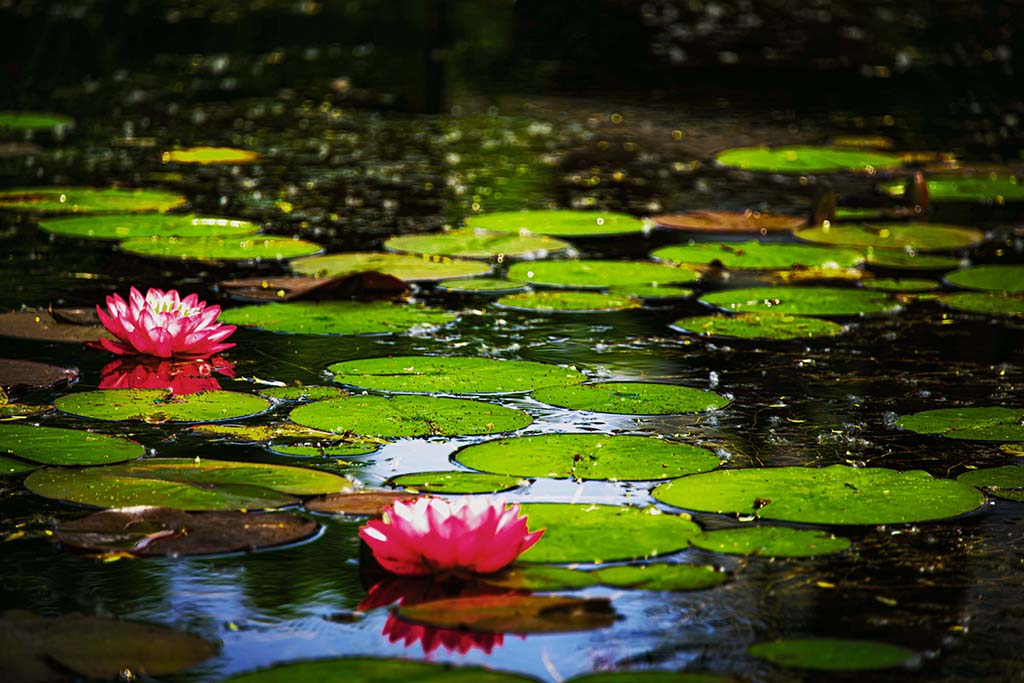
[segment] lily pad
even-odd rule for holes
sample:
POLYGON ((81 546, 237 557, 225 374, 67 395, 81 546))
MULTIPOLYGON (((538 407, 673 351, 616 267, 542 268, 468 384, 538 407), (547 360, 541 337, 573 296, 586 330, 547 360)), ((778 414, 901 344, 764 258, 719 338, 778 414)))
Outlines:
POLYGON ((903 161, 895 155, 878 152, 837 147, 796 146, 780 147, 762 147, 729 148, 714 157, 719 165, 753 171, 783 173, 823 173, 856 172, 873 174, 877 171, 899 168, 903 161))
POLYGON ((411 356, 398 356, 360 359, 335 363, 328 366, 328 371, 334 373, 334 381, 341 384, 380 391, 416 393, 497 394, 526 392, 537 388, 578 384, 587 378, 579 371, 555 365, 528 361, 502 360, 473 357, 411 356))
POLYGON ((616 621, 616 615, 607 599, 587 599, 559 596, 508 595, 487 595, 452 598, 399 606, 396 613, 399 618, 435 627, 483 632, 506 633, 559 633, 590 630, 609 627, 616 621))
POLYGON ((536 259, 566 251, 572 246, 567 242, 543 235, 529 235, 482 231, 468 228, 433 234, 415 234, 396 236, 385 241, 384 248, 392 252, 434 255, 475 259, 536 259))
POLYGON ((860 671, 909 666, 920 659, 915 652, 904 647, 878 642, 857 640, 822 638, 780 640, 752 645, 748 650, 749 654, 781 666, 826 671, 860 671))
POLYGON ((534 291, 503 296, 495 302, 498 306, 515 310, 532 311, 540 313, 588 313, 620 311, 641 308, 643 304, 640 298, 627 295, 609 293, 582 291, 534 291))
POLYGON ((217 287, 237 300, 256 302, 284 302, 298 300, 332 300, 355 299, 362 301, 392 299, 397 299, 406 295, 409 290, 405 282, 391 276, 371 271, 342 276, 319 278, 296 276, 241 278, 219 282, 217 287))
POLYGON ((370 271, 380 272, 407 282, 430 282, 454 278, 486 275, 491 272, 491 265, 471 260, 373 252, 352 252, 334 254, 298 259, 290 263, 292 270, 303 275, 322 277, 332 277, 370 271))
POLYGON ((933 280, 909 278, 878 278, 878 279, 863 280, 861 286, 867 289, 879 291, 908 292, 919 292, 936 290, 940 288, 940 284, 933 280))
POLYGON ((486 583, 513 590, 524 591, 553 591, 568 590, 589 587, 597 584, 596 572, 553 566, 522 564, 514 564, 500 572, 480 577, 486 583))
POLYGON ((793 287, 782 286, 726 290, 704 295, 700 300, 708 304, 737 312, 769 312, 778 314, 836 316, 849 316, 891 312, 899 309, 900 303, 888 293, 849 288, 807 287, 793 287))
POLYGON ((626 214, 602 211, 550 210, 534 210, 530 211, 498 212, 467 217, 466 222, 468 227, 498 232, 529 233, 559 237, 595 237, 645 232, 649 225, 642 220, 626 214))
POLYGON ((41 131, 67 128, 74 125, 74 119, 70 117, 51 113, 24 111, 0 111, 0 131, 6 130, 29 131, 41 131))
POLYGON ((573 288, 604 288, 615 286, 666 284, 679 284, 693 282, 699 278, 699 273, 692 269, 641 261, 581 260, 553 260, 547 261, 524 262, 513 264, 508 271, 509 278, 543 286, 573 288))
POLYGON ((216 650, 215 645, 195 635, 156 625, 75 614, 52 618, 35 615, 26 611, 16 610, 0 614, 0 666, 6 683, 55 683, 80 678, 113 680, 128 670, 137 675, 161 676, 190 668, 212 656, 216 650))
POLYGON ((55 407, 51 404, 29 404, 14 402, 9 402, 5 403, 0 403, 0 419, 15 418, 38 414, 51 410, 55 407))
MULTIPOLYGON (((1024 185, 1016 176, 1006 175, 980 175, 976 176, 964 175, 933 176, 927 179, 927 186, 929 201, 941 203, 946 202, 988 202, 1000 204, 1007 202, 1024 201, 1024 185)), ((881 183, 879 186, 882 191, 894 197, 902 197, 906 192, 906 181, 901 179, 881 183)))
POLYGON ((150 214, 128 214, 79 216, 66 218, 47 218, 39 222, 39 227, 50 233, 67 236, 93 239, 124 240, 132 238, 167 237, 184 237, 236 236, 253 234, 260 230, 260 226, 248 221, 226 218, 199 216, 188 214, 150 214))
POLYGON ((394 502, 415 500, 418 496, 410 493, 378 490, 360 490, 330 494, 307 501, 303 506, 308 510, 319 513, 340 514, 363 516, 378 516, 394 502))
POLYGON ((508 432, 527 426, 533 421, 525 412, 489 403, 460 399, 410 395, 382 396, 354 395, 347 397, 316 402, 297 407, 290 413, 290 418, 298 424, 338 433, 385 437, 455 436, 508 432))
POLYGON ((988 315, 1015 316, 1024 316, 1024 297, 1012 296, 997 292, 957 292, 936 297, 945 306, 964 312, 988 315))
POLYGON ((983 407, 948 408, 928 410, 901 417, 896 424, 900 427, 913 432, 925 434, 935 434, 957 439, 996 441, 1014 441, 1024 439, 1024 408, 991 406, 983 407))
POLYGON ((313 429, 286 422, 251 425, 203 424, 191 427, 193 432, 220 436, 237 443, 258 443, 269 442, 276 439, 317 440, 336 440, 338 436, 332 433, 313 429))
POLYGON ((798 238, 813 242, 833 245, 877 249, 929 251, 945 251, 968 248, 984 240, 984 232, 975 229, 959 226, 914 222, 899 223, 871 223, 860 225, 829 225, 804 229, 794 233, 798 238))
POLYGON ((649 480, 664 479, 712 470, 719 466, 719 458, 710 451, 683 443, 666 441, 656 437, 596 434, 544 434, 488 441, 466 447, 456 453, 454 459, 467 467, 485 472, 529 477, 570 478, 581 480, 649 480))
POLYGON ((74 393, 58 398, 54 403, 59 410, 76 416, 104 420, 136 420, 151 423, 180 422, 206 422, 233 419, 253 415, 264 411, 272 405, 268 400, 254 395, 225 391, 214 391, 177 395, 158 389, 114 389, 74 393))
POLYGON ((0 335, 43 341, 54 341, 80 343, 96 341, 101 337, 112 338, 101 325, 91 325, 70 324, 58 321, 46 310, 15 311, 0 313, 0 335))
POLYGON ((500 295, 526 291, 528 286, 525 282, 496 278, 457 278, 439 282, 435 291, 462 294, 493 294, 500 295))
POLYGON ((298 239, 260 235, 237 237, 216 236, 204 237, 190 237, 158 236, 128 239, 120 243, 120 248, 129 253, 156 258, 182 260, 221 261, 271 260, 278 261, 313 255, 324 250, 319 244, 298 239))
POLYGON ((626 506, 546 503, 528 503, 521 506, 522 513, 528 516, 529 530, 547 529, 542 539, 519 558, 523 562, 546 563, 561 563, 581 562, 598 564, 611 561, 646 559, 679 551, 687 547, 690 537, 700 532, 700 528, 685 515, 666 514, 652 507, 644 509, 626 506))
POLYGON ((77 369, 65 368, 45 363, 16 359, 0 358, 0 389, 8 391, 47 389, 59 385, 64 385, 77 381, 79 374, 77 369))
POLYGON ((957 478, 958 481, 980 488, 997 497, 1018 502, 1024 502, 1024 466, 1014 465, 1007 465, 999 467, 978 469, 964 473, 957 478))
POLYGON ((356 440, 351 442, 331 443, 316 446, 297 444, 277 444, 271 443, 267 444, 267 449, 278 454, 297 457, 336 458, 344 458, 365 455, 375 452, 380 449, 381 444, 372 440, 360 441, 356 440))
POLYGON ((1018 265, 983 265, 962 269, 948 274, 944 277, 948 283, 970 289, 1012 293, 1024 292, 1024 266, 1018 265))
POLYGON ((889 138, 883 136, 871 135, 842 135, 832 137, 829 141, 832 145, 855 148, 890 149, 894 147, 893 141, 889 138))
POLYGON ((0 451, 34 463, 49 465, 101 465, 136 459, 145 455, 145 449, 141 444, 125 438, 80 430, 17 424, 0 424, 0 451))
POLYGON ((400 486, 405 489, 424 493, 447 494, 457 494, 494 493, 511 490, 529 484, 527 480, 513 476, 505 476, 488 473, 453 471, 438 471, 434 472, 419 472, 393 477, 385 483, 391 486, 400 486))
POLYGON ((881 268, 925 270, 946 270, 957 268, 960 264, 959 259, 955 257, 927 254, 920 254, 915 251, 909 251, 881 250, 877 251, 869 250, 867 261, 870 266, 881 268))
POLYGON ((0 455, 0 477, 5 476, 12 476, 22 474, 33 471, 39 468, 40 466, 9 457, 0 455))
POLYGON ((0 209, 17 210, 41 213, 112 213, 166 211, 184 205, 188 200, 182 195, 157 190, 75 187, 29 187, 0 190, 0 209))
POLYGON ((726 316, 722 315, 702 316, 680 319, 672 322, 672 328, 685 333, 698 334, 704 336, 765 340, 787 340, 837 336, 846 330, 843 326, 835 322, 809 317, 788 315, 768 312, 757 312, 726 316))
POLYGON ((177 163, 206 165, 215 164, 240 164, 251 163, 261 158, 259 153, 249 150, 227 147, 214 147, 205 146, 164 151, 161 156, 162 163, 177 163))
POLYGON ((651 220, 659 227, 698 233, 764 235, 781 233, 786 234, 792 231, 806 226, 807 221, 806 217, 748 210, 744 211, 714 211, 707 210, 675 214, 666 214, 654 216, 651 220))
POLYGON ((705 532, 689 539, 692 545, 705 550, 727 554, 756 555, 766 557, 808 557, 838 553, 847 549, 850 545, 849 539, 837 537, 825 531, 769 526, 755 526, 717 530, 705 532))
POLYGON ((405 333, 415 328, 448 324, 457 318, 457 314, 440 309, 408 304, 396 304, 382 301, 366 302, 344 301, 327 301, 323 302, 294 302, 261 304, 230 309, 222 312, 220 319, 224 323, 290 334, 345 335, 405 333))
POLYGON ((721 408, 729 404, 728 399, 716 393, 694 388, 677 385, 646 382, 604 382, 592 384, 583 384, 567 387, 551 387, 535 391, 532 395, 538 401, 575 410, 634 415, 661 415, 708 411, 721 408))
POLYGON ((655 563, 645 565, 609 567, 590 572, 601 585, 655 591, 682 591, 699 590, 719 585, 727 581, 727 574, 710 566, 686 564, 655 563))
POLYGON ((722 470, 680 478, 657 487, 651 494, 657 500, 681 508, 706 512, 740 514, 791 522, 844 525, 849 524, 873 525, 915 522, 948 518, 969 512, 982 504, 984 499, 978 491, 955 481, 935 479, 923 471, 899 472, 882 468, 856 468, 840 465, 821 468, 792 467, 722 470))
POLYGON ((663 285, 627 285, 609 287, 609 293, 614 295, 638 297, 646 301, 678 300, 691 297, 693 294, 692 290, 682 287, 663 285))
POLYGON ((796 268, 846 268, 856 266, 864 261, 864 254, 854 250, 817 247, 809 245, 753 242, 731 243, 720 243, 707 242, 663 247, 651 253, 653 258, 681 264, 706 265, 718 263, 729 269, 760 270, 782 270, 796 268))
POLYGON ((454 666, 445 663, 364 657, 347 657, 342 658, 300 661, 225 678, 221 683, 322 683, 326 681, 343 680, 347 683, 410 683, 414 681, 445 683, 537 683, 536 679, 511 673, 495 671, 477 666, 454 666))
POLYGON ((293 514, 229 511, 192 513, 165 507, 133 507, 100 511, 80 519, 59 522, 53 534, 61 543, 91 552, 112 553, 128 553, 139 556, 192 556, 247 551, 297 542, 316 533, 318 526, 314 521, 293 514))
POLYGON ((311 386, 294 386, 272 387, 260 389, 257 393, 267 398, 284 401, 313 401, 339 397, 347 393, 338 387, 309 385, 311 386))
POLYGON ((100 507, 117 508, 143 505, 176 508, 182 510, 228 510, 274 508, 298 503, 296 496, 332 493, 352 488, 348 481, 333 474, 317 470, 270 464, 181 458, 177 459, 149 459, 125 464, 81 469, 51 468, 36 471, 26 479, 25 486, 31 491, 44 497, 100 507))

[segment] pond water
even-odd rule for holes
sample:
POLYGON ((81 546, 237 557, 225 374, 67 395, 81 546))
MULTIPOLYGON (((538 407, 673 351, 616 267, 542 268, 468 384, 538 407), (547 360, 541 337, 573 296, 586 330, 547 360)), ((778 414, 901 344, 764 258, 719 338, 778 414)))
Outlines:
MULTIPOLYGON (((885 135, 900 150, 956 151, 966 163, 1001 159, 1003 142, 979 139, 984 113, 935 114, 914 92, 879 86, 870 105, 852 95, 827 102, 777 94, 767 109, 750 90, 701 82, 698 95, 646 101, 623 93, 455 95, 445 114, 410 114, 395 107, 387 89, 362 89, 324 64, 332 52, 268 48, 266 53, 171 55, 45 96, 25 94, 32 106, 73 116, 76 125, 58 136, 45 130, 30 136, 35 149, 0 147, 0 186, 141 186, 181 193, 194 213, 255 221, 266 233, 315 241, 327 252, 378 251, 389 236, 442 231, 497 211, 554 208, 621 212, 640 217, 697 210, 760 210, 805 215, 823 187, 849 207, 898 207, 875 186, 881 177, 910 178, 913 168, 888 173, 784 174, 720 168, 712 158, 721 149, 760 144, 821 144, 838 135, 885 135), (247 148, 261 153, 254 163, 195 165, 164 162, 165 150, 201 145, 247 148), (308 78, 294 78, 298 59, 311 64, 308 78)), ((360 608, 376 578, 356 534, 365 518, 299 512, 320 525, 315 537, 286 547, 193 558, 98 558, 53 541, 53 526, 86 515, 91 509, 35 495, 18 475, 0 478, 0 609, 22 609, 53 618, 73 613, 142 621, 188 631, 219 644, 215 654, 190 670, 158 676, 164 681, 207 681, 299 660, 358 655, 479 665, 557 682, 596 671, 652 670, 702 672, 745 681, 849 681, 862 674, 779 667, 747 654, 749 645, 784 638, 854 638, 906 646, 919 656, 910 666, 869 673, 873 681, 1022 681, 1024 504, 989 496, 982 506, 953 519, 905 524, 805 525, 851 539, 849 550, 803 559, 732 555, 691 547, 643 562, 710 564, 728 573, 722 586, 676 592, 594 586, 555 593, 609 600, 616 619, 588 630, 482 639, 465 652, 398 639, 387 607, 360 608)), ((830 317, 845 327, 839 336, 779 341, 693 335, 672 326, 680 318, 711 314, 700 295, 766 284, 765 275, 734 272, 728 277, 706 275, 689 297, 618 312, 557 313, 498 307, 495 296, 446 294, 429 282, 412 287, 413 300, 459 314, 453 323, 394 334, 346 335, 283 334, 240 327, 224 357, 234 365, 234 378, 214 374, 222 389, 253 394, 273 383, 331 384, 331 363, 382 356, 451 355, 540 362, 578 369, 591 381, 656 381, 718 392, 732 401, 715 411, 655 416, 620 415, 556 407, 522 393, 479 398, 527 412, 534 421, 514 434, 592 433, 657 436, 707 448, 729 469, 837 465, 917 470, 948 480, 976 468, 1020 464, 1019 454, 990 441, 917 434, 897 427, 898 417, 933 408, 1022 405, 1024 328, 1019 317, 956 311, 927 294, 901 294, 892 313, 830 317)), ((91 307, 132 287, 176 288, 229 310, 244 305, 217 285, 231 278, 287 276, 288 262, 161 260, 127 254, 113 242, 54 235, 40 229, 35 211, 0 211, 0 310, 91 307)), ((301 458, 174 424, 97 421, 51 409, 21 422, 128 436, 146 446, 148 457, 257 462, 320 468, 376 489, 393 475, 467 468, 451 459, 456 451, 494 436, 393 438, 369 456, 301 458)), ((980 245, 946 252, 972 264, 1021 263, 1021 203, 932 202, 928 220, 983 230, 980 245)), ((658 481, 590 481, 540 477, 504 494, 510 501, 653 506, 664 514, 682 512, 650 495, 658 481)), ((46 404, 65 394, 95 390, 112 355, 76 343, 48 342, 0 336, 0 356, 78 368, 79 380, 71 388, 11 393, 20 402, 46 404)), ((662 228, 620 236, 567 239, 579 259, 641 260, 660 247, 726 238, 662 228)), ((705 531, 751 525, 751 517, 689 510, 705 531)), ((860 267, 857 275, 923 277, 950 293, 944 272, 860 267)), ((280 401, 264 413, 228 424, 278 424, 298 404, 280 401)), ((797 242, 788 232, 765 241, 797 242)), ((829 286, 860 287, 846 278, 829 286)))

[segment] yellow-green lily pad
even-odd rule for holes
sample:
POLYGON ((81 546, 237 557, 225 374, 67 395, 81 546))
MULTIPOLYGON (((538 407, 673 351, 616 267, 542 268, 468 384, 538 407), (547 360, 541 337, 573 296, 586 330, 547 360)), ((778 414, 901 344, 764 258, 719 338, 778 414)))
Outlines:
POLYGON ((753 526, 707 531, 691 538, 691 544, 705 550, 727 554, 756 555, 764 557, 810 557, 842 552, 850 546, 849 539, 835 536, 825 531, 772 526, 753 526))
POLYGON ((237 164, 252 163, 260 158, 260 154, 254 151, 228 147, 201 146, 197 147, 170 150, 162 153, 161 157, 162 163, 177 163, 206 165, 215 164, 237 164))
POLYGON ((443 292, 449 292, 457 294, 485 294, 502 295, 526 291, 528 287, 527 283, 512 280, 497 278, 454 278, 456 279, 444 280, 437 284, 436 291, 443 292))
POLYGON ((940 288, 940 284, 933 280, 914 278, 877 278, 877 279, 862 280, 861 286, 866 289, 880 291, 903 292, 919 292, 936 290, 940 288))
POLYGON ((563 387, 550 387, 534 391, 532 395, 538 401, 575 410, 634 415, 662 415, 709 411, 721 408, 729 404, 729 399, 713 392, 679 385, 645 382, 603 382, 563 387))
POLYGON ((702 265, 720 264, 728 269, 759 270, 783 270, 795 268, 829 268, 836 269, 853 267, 863 262, 865 257, 861 252, 850 249, 829 248, 797 244, 751 242, 702 242, 685 245, 666 246, 651 252, 653 258, 679 264, 702 265))
POLYGON ((534 285, 583 289, 588 287, 601 289, 615 286, 673 284, 682 284, 696 281, 700 274, 693 269, 643 261, 580 260, 559 260, 522 262, 511 265, 507 277, 534 285))
POLYGON ((222 312, 220 322, 288 334, 331 335, 401 334, 411 330, 444 325, 454 321, 458 315, 441 309, 411 304, 398 304, 385 301, 359 302, 355 301, 337 301, 309 302, 297 301, 291 302, 259 304, 229 309, 222 312))
POLYGON ((642 565, 607 567, 590 572, 599 584, 613 587, 654 591, 688 591, 705 589, 720 585, 727 580, 727 574, 713 567, 704 565, 654 563, 642 565))
POLYGON ((701 316, 680 319, 673 322, 672 328, 684 333, 697 334, 704 336, 764 340, 787 340, 837 336, 845 331, 845 327, 835 322, 816 318, 768 312, 753 312, 729 316, 723 315, 701 316))
POLYGON ((960 311, 988 315, 1013 316, 1024 316, 1024 297, 1009 295, 999 292, 957 292, 936 296, 937 300, 947 307, 960 311))
POLYGON ((192 237, 158 236, 128 239, 120 243, 120 248, 129 253, 155 258, 179 260, 220 261, 234 261, 263 260, 278 261, 313 255, 324 250, 319 244, 299 239, 259 235, 233 237, 227 236, 192 237))
POLYGON ((572 247, 568 242, 543 235, 512 234, 505 232, 492 232, 467 228, 434 234, 412 234, 392 237, 385 241, 384 248, 392 252, 434 255, 474 259, 537 259, 563 252, 572 247))
POLYGON ((12 188, 0 191, 0 209, 4 209, 48 214, 87 213, 163 212, 184 205, 188 200, 179 194, 149 189, 130 189, 53 186, 12 188))
POLYGON ((494 493, 511 490, 526 485, 528 481, 519 477, 477 472, 449 471, 438 471, 434 472, 418 472, 393 477, 386 482, 390 486, 399 486, 409 491, 440 494, 479 494, 494 493))
POLYGON ((297 259, 289 264, 292 270, 301 275, 320 277, 334 277, 363 272, 374 271, 395 277, 406 282, 431 282, 454 278, 487 275, 492 269, 490 264, 472 260, 375 252, 349 252, 297 259))
POLYGON ((782 173, 826 173, 855 172, 872 174, 878 171, 902 167, 902 160, 896 155, 879 152, 839 147, 802 146, 770 147, 760 146, 729 149, 716 155, 715 159, 718 165, 752 171, 782 173))
POLYGON ((753 645, 747 650, 751 655, 771 662, 778 666, 824 671, 860 671, 912 666, 920 657, 912 650, 899 646, 872 641, 825 638, 781 640, 753 645))
MULTIPOLYGON (((1010 175, 950 175, 946 176, 934 176, 926 179, 929 200, 933 202, 987 202, 1001 204, 1007 202, 1024 201, 1024 185, 1018 177, 1010 175)), ((884 192, 895 197, 902 197, 906 192, 906 180, 900 179, 881 183, 879 187, 884 192)))
POLYGON ((704 295, 700 301, 736 312, 768 312, 780 314, 822 316, 850 316, 892 312, 899 309, 900 303, 888 293, 849 288, 779 286, 725 290, 704 295))
POLYGON ((640 298, 624 294, 584 291, 532 291, 502 296, 495 302, 498 306, 510 309, 543 313, 589 313, 622 311, 640 308, 644 305, 640 298))
POLYGON ((955 257, 930 254, 920 254, 915 251, 886 250, 868 250, 867 262, 871 266, 879 268, 922 270, 947 270, 957 268, 961 262, 955 257))
POLYGON ((558 237, 595 237, 645 232, 649 225, 642 220, 626 214, 604 211, 562 210, 533 210, 526 211, 498 212, 471 216, 466 219, 467 227, 497 232, 528 233, 558 237))
POLYGON ((0 131, 6 130, 23 131, 43 131, 68 128, 74 125, 74 119, 70 117, 52 113, 25 111, 0 111, 0 131))
POLYGON ((261 396, 282 401, 314 401, 343 396, 346 392, 338 387, 309 385, 311 386, 291 386, 262 388, 258 392, 261 396))
POLYGON ((957 439, 996 441, 1012 441, 1024 439, 1024 408, 996 406, 970 407, 936 409, 923 411, 899 418, 897 425, 902 428, 913 432, 925 434, 935 434, 957 439))
POLYGON ((29 462, 47 465, 77 466, 110 464, 139 458, 145 454, 145 448, 140 444, 126 438, 80 430, 22 424, 0 424, 0 453, 7 453, 29 462))
POLYGON ((125 240, 135 238, 166 237, 185 237, 238 236, 259 233, 260 226, 249 221, 218 217, 200 216, 189 214, 170 214, 148 213, 144 214, 108 214, 44 219, 39 222, 39 227, 50 233, 73 237, 109 240, 125 240))
POLYGON ((55 402, 56 407, 63 412, 80 417, 104 420, 131 420, 152 423, 179 422, 207 422, 240 418, 260 413, 270 407, 270 401, 254 395, 227 391, 214 391, 177 395, 161 389, 113 389, 73 393, 58 398, 55 402))
POLYGON ((794 233, 798 238, 817 243, 861 248, 927 251, 945 251, 968 248, 982 242, 985 233, 976 229, 959 226, 917 222, 899 223, 868 223, 860 225, 837 224, 808 228, 794 233))
POLYGON ((1008 500, 1019 502, 1024 502, 1024 466, 1014 465, 979 469, 967 472, 957 477, 958 481, 983 489, 994 496, 1008 500))
POLYGON ((964 288, 999 292, 1016 293, 1024 292, 1024 266, 995 264, 976 266, 955 271, 947 274, 945 278, 948 283, 964 288))

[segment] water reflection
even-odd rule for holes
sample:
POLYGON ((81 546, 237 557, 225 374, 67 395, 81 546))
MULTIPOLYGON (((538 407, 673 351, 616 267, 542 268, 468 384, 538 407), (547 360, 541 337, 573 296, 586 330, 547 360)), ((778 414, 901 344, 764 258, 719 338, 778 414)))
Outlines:
POLYGON ((178 395, 220 390, 221 386, 213 373, 220 374, 229 378, 235 378, 234 364, 218 356, 208 359, 175 360, 171 359, 161 359, 145 356, 130 356, 113 360, 102 368, 99 389, 167 389, 178 395))

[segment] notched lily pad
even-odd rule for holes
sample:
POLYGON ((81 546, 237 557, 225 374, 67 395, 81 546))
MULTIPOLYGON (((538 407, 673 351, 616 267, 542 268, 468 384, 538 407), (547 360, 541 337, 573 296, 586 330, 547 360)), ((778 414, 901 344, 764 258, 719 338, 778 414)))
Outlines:
POLYGON ((855 172, 873 174, 877 171, 899 168, 903 161, 895 155, 867 150, 850 149, 843 147, 792 146, 784 147, 762 147, 731 148, 719 153, 715 158, 718 165, 753 171, 783 173, 822 173, 855 172))
POLYGON ((753 242, 729 243, 702 242, 685 245, 666 246, 651 252, 653 258, 679 264, 704 265, 720 265, 730 269, 755 270, 781 270, 797 268, 815 268, 838 269, 853 267, 863 262, 865 257, 861 252, 850 249, 826 248, 809 245, 753 242))
POLYGON ((850 546, 849 539, 837 537, 825 531, 769 526, 753 526, 704 532, 689 539, 692 545, 705 550, 727 554, 756 555, 764 557, 810 557, 842 552, 850 546))
POLYGON ((54 403, 58 409, 66 413, 80 417, 105 420, 134 420, 152 423, 177 422, 208 422, 240 418, 263 412, 272 405, 269 400, 254 395, 225 391, 213 391, 176 395, 160 389, 113 389, 68 394, 57 399, 54 403))
POLYGON ((720 585, 727 580, 727 575, 713 567, 702 565, 657 563, 642 565, 609 567, 590 572, 601 585, 653 591, 687 591, 704 589, 720 585))
POLYGON ((969 407, 926 410, 899 418, 897 425, 903 429, 922 434, 935 434, 957 439, 1001 441, 1014 441, 1024 439, 1024 408, 1014 407, 991 406, 987 407, 969 407))
POLYGON ((419 472, 392 477, 385 484, 392 486, 399 486, 409 491, 440 494, 479 494, 494 493, 511 490, 525 485, 530 482, 519 477, 477 472, 447 471, 438 471, 434 472, 419 472))
POLYGON ((92 213, 163 212, 183 205, 188 201, 183 195, 151 189, 134 189, 71 187, 28 187, 0 190, 0 209, 24 211, 39 213, 92 213))
POLYGON ((99 511, 81 519, 59 522, 53 535, 62 543, 85 551, 105 553, 128 553, 139 556, 193 556, 248 551, 296 542, 316 534, 318 526, 315 522, 293 514, 275 513, 253 513, 236 511, 191 513, 171 508, 142 506, 99 511))
POLYGON ((228 147, 201 146, 197 147, 170 150, 162 153, 161 157, 162 163, 175 163, 209 165, 214 164, 245 164, 254 162, 260 158, 260 154, 254 151, 228 147))
POLYGON ((553 260, 515 263, 508 270, 508 278, 542 286, 586 289, 591 288, 602 289, 615 286, 673 284, 683 284, 696 281, 700 274, 691 268, 641 261, 583 260, 553 260))
POLYGON ((307 501, 303 506, 308 510, 319 513, 342 514, 361 516, 378 516, 395 501, 413 501, 419 496, 411 493, 377 490, 362 490, 330 494, 307 501))
POLYGON ((289 264, 293 271, 302 275, 320 277, 333 277, 371 271, 377 272, 392 276, 406 282, 433 282, 452 278, 488 275, 492 268, 490 264, 471 260, 374 252, 350 252, 296 259, 289 264))
POLYGON ((1007 465, 999 467, 978 469, 964 473, 957 478, 958 481, 980 488, 997 497, 1018 502, 1024 502, 1024 466, 1014 465, 1007 465))
POLYGON ((496 232, 529 233, 559 237, 596 237, 646 232, 649 225, 642 220, 625 214, 603 211, 546 210, 499 212, 471 216, 466 219, 467 226, 496 232))
POLYGON ((845 331, 845 327, 835 322, 810 317, 789 315, 766 312, 755 312, 728 316, 724 315, 702 316, 680 319, 673 322, 671 327, 680 332, 705 336, 765 340, 787 340, 837 336, 845 331))
POLYGON ((705 303, 740 313, 749 312, 769 312, 779 314, 822 316, 850 316, 892 312, 900 308, 899 301, 888 293, 846 288, 778 286, 727 290, 704 295, 701 299, 705 303))
POLYGON ((457 314, 439 309, 416 305, 385 302, 326 301, 322 302, 304 302, 272 303, 249 306, 225 310, 219 318, 224 323, 290 334, 345 335, 405 333, 415 328, 444 325, 456 320, 457 314))
POLYGON ((15 311, 0 313, 0 335, 28 339, 79 343, 96 341, 101 337, 113 338, 102 326, 96 325, 71 324, 59 321, 45 309, 15 311))
POLYGON ((0 453, 7 453, 32 463, 67 466, 101 465, 131 460, 142 457, 146 449, 140 444, 126 438, 81 430, 20 424, 0 424, 0 453))
POLYGON ((39 227, 49 233, 73 237, 108 240, 124 240, 134 238, 165 237, 197 237, 250 235, 259 231, 261 226, 248 221, 226 218, 178 214, 149 213, 145 214, 97 215, 62 218, 49 218, 39 221, 39 227))
POLYGON ((450 664, 408 660, 365 657, 346 657, 342 658, 300 661, 238 675, 225 679, 222 683, 320 683, 326 681, 343 680, 347 683, 409 683, 413 681, 432 681, 454 683, 536 683, 536 679, 511 673, 496 671, 476 666, 462 666, 454 667, 450 664))
POLYGON ((870 641, 823 638, 781 640, 753 645, 748 650, 749 654, 780 666, 825 671, 859 671, 911 666, 920 659, 914 651, 900 646, 870 641))
POLYGON ((860 225, 828 225, 804 229, 794 233, 798 238, 813 242, 834 245, 878 249, 929 251, 945 251, 968 248, 982 242, 985 233, 976 229, 959 226, 912 222, 900 223, 871 223, 860 225))
POLYGON ((620 311, 641 308, 643 304, 642 300, 633 296, 611 293, 580 291, 533 291, 503 296, 496 301, 496 305, 504 308, 542 313, 588 313, 620 311))
POLYGON ((678 385, 645 382, 604 382, 563 387, 550 387, 533 391, 532 397, 544 403, 577 410, 632 415, 665 415, 716 410, 729 404, 730 400, 714 392, 678 385))
POLYGON ((236 261, 263 260, 278 261, 313 255, 324 250, 319 244, 299 239, 261 235, 236 237, 215 236, 207 237, 172 237, 157 236, 129 239, 120 243, 120 248, 128 253, 160 259, 211 261, 236 261))
POLYGON ((665 214, 654 216, 651 220, 659 227, 698 233, 753 235, 764 235, 780 233, 787 234, 792 231, 806 226, 807 222, 805 217, 749 210, 745 211, 716 211, 706 210, 675 214, 665 214))
POLYGON ((964 288, 999 292, 1014 293, 1024 292, 1024 266, 1018 265, 983 265, 962 269, 948 274, 944 277, 948 283, 964 288))
POLYGON ((392 237, 384 242, 384 248, 391 252, 434 255, 475 259, 537 259, 564 252, 572 246, 567 242, 543 235, 528 235, 476 230, 467 228, 434 234, 412 234, 392 237))
POLYGON ((1008 295, 998 292, 956 292, 950 294, 940 295, 936 297, 939 302, 948 307, 963 312, 987 315, 1012 316, 1016 317, 1024 316, 1024 297, 1008 295))
POLYGON ((616 621, 616 615, 607 599, 587 599, 559 596, 510 595, 488 595, 452 598, 399 606, 396 613, 399 618, 435 627, 497 633, 559 633, 592 630, 611 626, 616 621))
POLYGON ((16 359, 0 358, 0 388, 8 392, 14 392, 24 390, 33 390, 46 389, 61 385, 66 385, 77 381, 79 373, 77 369, 61 367, 45 363, 16 359))

